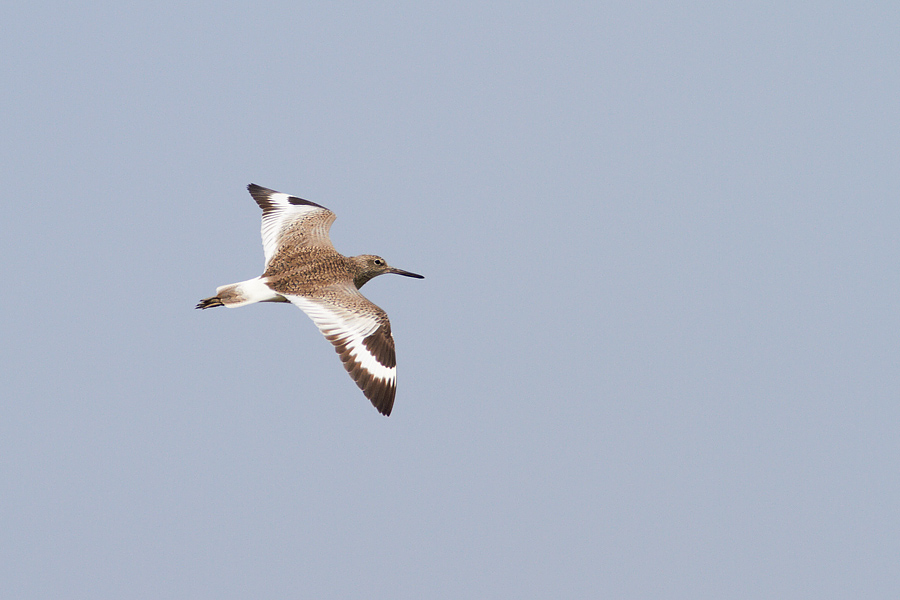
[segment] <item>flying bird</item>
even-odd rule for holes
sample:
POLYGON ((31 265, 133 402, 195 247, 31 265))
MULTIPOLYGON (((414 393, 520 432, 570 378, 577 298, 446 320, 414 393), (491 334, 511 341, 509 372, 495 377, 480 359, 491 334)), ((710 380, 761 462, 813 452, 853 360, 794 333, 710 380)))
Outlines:
POLYGON ((262 236, 266 268, 261 276, 246 281, 217 287, 215 296, 201 300, 195 308, 202 309, 224 306, 234 308, 257 302, 290 302, 305 312, 334 347, 351 377, 380 413, 390 416, 396 392, 396 371, 395 348, 387 313, 360 294, 359 288, 374 277, 389 273, 422 279, 423 276, 389 266, 383 258, 373 255, 346 257, 336 251, 329 237, 329 230, 336 217, 332 211, 315 203, 250 183, 248 190, 262 210, 262 236))

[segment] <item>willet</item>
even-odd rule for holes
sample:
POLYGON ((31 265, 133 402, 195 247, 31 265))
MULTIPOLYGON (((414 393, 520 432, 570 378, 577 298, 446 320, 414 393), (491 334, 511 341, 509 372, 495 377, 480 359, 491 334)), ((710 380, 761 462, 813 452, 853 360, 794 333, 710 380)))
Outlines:
POLYGON ((396 391, 396 370, 395 347, 387 314, 360 293, 359 288, 378 275, 392 273, 422 279, 421 275, 390 267, 380 256, 368 255, 345 257, 336 251, 329 238, 329 230, 336 217, 334 213, 318 204, 250 183, 248 190, 262 210, 262 235, 265 257, 265 270, 261 276, 242 282, 218 287, 215 296, 200 301, 196 308, 203 309, 220 306, 234 308, 257 302, 291 302, 305 312, 335 348, 351 377, 376 408, 384 415, 390 415, 396 391))

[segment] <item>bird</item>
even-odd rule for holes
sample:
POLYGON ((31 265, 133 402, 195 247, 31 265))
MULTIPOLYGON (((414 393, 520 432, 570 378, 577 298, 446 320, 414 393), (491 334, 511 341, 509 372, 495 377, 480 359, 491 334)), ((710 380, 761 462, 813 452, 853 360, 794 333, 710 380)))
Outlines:
POLYGON ((262 210, 262 239, 265 257, 264 274, 249 280, 217 287, 215 295, 200 301, 195 308, 204 309, 222 306, 233 308, 259 302, 289 302, 304 311, 333 346, 350 376, 378 411, 388 417, 391 413, 396 392, 396 363, 395 346, 387 313, 359 293, 360 288, 374 277, 385 274, 395 274, 424 280, 422 275, 389 266, 384 259, 376 255, 345 256, 337 252, 329 238, 329 230, 336 217, 335 213, 316 203, 250 183, 247 190, 262 210))

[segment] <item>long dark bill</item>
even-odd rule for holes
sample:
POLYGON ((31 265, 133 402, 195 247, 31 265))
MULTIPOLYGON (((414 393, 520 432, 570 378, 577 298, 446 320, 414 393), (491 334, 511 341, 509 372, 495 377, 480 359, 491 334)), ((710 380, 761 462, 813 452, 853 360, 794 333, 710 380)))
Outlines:
POLYGON ((401 275, 414 278, 424 279, 424 276, 410 272, 395 268, 391 268, 390 273, 401 275))

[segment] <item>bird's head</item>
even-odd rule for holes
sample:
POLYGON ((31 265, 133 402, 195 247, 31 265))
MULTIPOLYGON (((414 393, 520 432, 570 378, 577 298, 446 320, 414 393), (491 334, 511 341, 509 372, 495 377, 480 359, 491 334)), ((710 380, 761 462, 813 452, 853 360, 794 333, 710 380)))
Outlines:
POLYGON ((414 278, 424 279, 422 275, 417 274, 389 266, 382 257, 374 255, 360 255, 349 259, 355 272, 354 283, 358 289, 374 277, 385 274, 396 274, 414 278))

